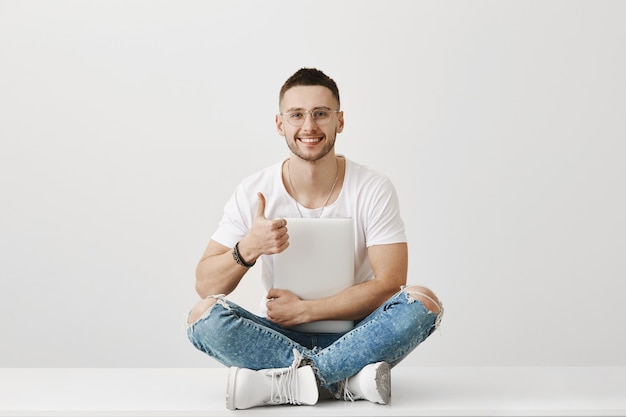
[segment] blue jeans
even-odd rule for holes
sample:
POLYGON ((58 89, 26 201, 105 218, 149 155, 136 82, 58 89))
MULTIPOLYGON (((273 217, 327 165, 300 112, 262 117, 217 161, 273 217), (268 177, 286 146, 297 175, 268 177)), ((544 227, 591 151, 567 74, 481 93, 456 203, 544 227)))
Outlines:
POLYGON ((342 382, 369 364, 384 361, 393 367, 429 336, 438 326, 443 313, 443 308, 436 314, 426 308, 420 300, 412 296, 403 288, 349 331, 345 333, 303 333, 285 329, 219 296, 216 303, 203 315, 187 328, 188 337, 195 347, 225 365, 256 370, 270 368, 284 368, 292 365, 294 348, 300 352, 306 363, 311 364, 321 385, 338 397, 342 382))

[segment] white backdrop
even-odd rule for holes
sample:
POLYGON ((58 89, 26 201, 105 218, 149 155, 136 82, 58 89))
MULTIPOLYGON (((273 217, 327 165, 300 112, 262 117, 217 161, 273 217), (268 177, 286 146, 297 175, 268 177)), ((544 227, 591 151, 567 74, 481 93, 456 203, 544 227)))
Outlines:
MULTIPOLYGON (((617 1, 482 1, 440 2, 398 1, 0 1, 0 367, 187 367, 220 366, 191 347, 181 327, 188 309, 195 301, 194 268, 233 188, 241 178, 288 155, 274 124, 278 91, 284 80, 302 66, 317 66, 335 79, 340 87, 347 128, 338 138, 338 152, 387 174, 397 186, 410 241, 410 282, 424 284, 436 291, 448 309, 441 329, 407 358, 406 364, 459 366, 502 365, 626 365, 625 243, 626 59, 626 3, 617 1)), ((232 298, 256 309, 260 286, 255 267, 232 298)))

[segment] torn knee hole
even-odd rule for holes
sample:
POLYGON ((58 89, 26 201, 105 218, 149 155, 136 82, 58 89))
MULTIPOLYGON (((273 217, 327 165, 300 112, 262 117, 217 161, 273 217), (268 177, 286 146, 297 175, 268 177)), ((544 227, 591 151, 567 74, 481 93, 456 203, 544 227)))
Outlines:
POLYGON ((419 300, 427 309, 435 314, 439 314, 442 310, 440 301, 437 298, 431 291, 423 287, 419 287, 409 287, 405 289, 410 301, 419 300))
POLYGON ((188 325, 195 323, 203 317, 207 315, 212 306, 216 304, 218 300, 218 298, 208 297, 198 302, 195 306, 194 306, 189 314, 187 321, 188 325))

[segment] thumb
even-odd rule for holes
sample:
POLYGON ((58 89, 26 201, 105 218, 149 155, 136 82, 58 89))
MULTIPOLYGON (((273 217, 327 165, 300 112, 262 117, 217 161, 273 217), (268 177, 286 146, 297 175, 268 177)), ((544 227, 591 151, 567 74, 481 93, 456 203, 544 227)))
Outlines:
POLYGON ((258 198, 258 202, 256 212, 256 218, 260 217, 265 218, 264 212, 265 210, 266 201, 264 195, 260 192, 257 193, 258 198))

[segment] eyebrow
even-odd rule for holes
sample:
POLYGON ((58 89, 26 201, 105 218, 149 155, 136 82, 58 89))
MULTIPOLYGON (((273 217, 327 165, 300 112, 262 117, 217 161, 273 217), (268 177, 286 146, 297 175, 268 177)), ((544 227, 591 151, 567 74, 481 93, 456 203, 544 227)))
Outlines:
MULTIPOLYGON (((285 111, 285 113, 293 112, 298 111, 307 111, 303 108, 301 107, 297 107, 295 108, 290 108, 285 111)), ((318 106, 311 109, 311 111, 316 110, 333 110, 329 107, 325 106, 318 106)))

